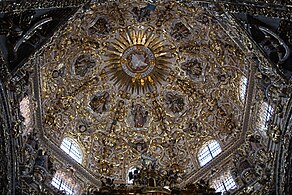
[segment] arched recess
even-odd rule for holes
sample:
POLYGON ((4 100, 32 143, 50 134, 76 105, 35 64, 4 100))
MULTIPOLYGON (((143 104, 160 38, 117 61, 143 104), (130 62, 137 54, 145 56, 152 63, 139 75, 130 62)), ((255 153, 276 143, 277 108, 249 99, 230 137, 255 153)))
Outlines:
POLYGON ((200 164, 200 166, 204 166, 206 164, 210 161, 222 151, 222 150, 219 143, 215 140, 210 140, 212 141, 209 141, 199 150, 198 155, 198 160, 200 164))
POLYGON ((79 145, 74 139, 67 137, 66 136, 63 140, 61 146, 59 147, 76 161, 81 164, 83 159, 83 153, 80 146, 79 145))

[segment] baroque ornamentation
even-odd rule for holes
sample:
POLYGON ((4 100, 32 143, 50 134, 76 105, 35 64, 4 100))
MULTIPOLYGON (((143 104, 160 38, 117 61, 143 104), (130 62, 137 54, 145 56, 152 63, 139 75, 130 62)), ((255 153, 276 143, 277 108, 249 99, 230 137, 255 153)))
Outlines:
POLYGON ((181 66, 182 70, 184 70, 189 77, 193 80, 198 80, 202 78, 203 70, 202 64, 197 61, 198 60, 193 59, 193 60, 188 61, 182 64, 181 66))
POLYGON ((156 85, 161 83, 166 80, 170 70, 170 66, 173 56, 172 57, 173 46, 167 43, 161 36, 156 34, 151 28, 141 26, 140 29, 122 29, 115 38, 108 46, 106 53, 108 64, 105 68, 105 74, 109 75, 110 79, 122 89, 128 91, 140 93, 155 90, 157 86, 156 85))
POLYGON ((188 7, 176 2, 156 3, 155 7, 139 2, 131 4, 125 0, 117 5, 111 1, 101 4, 90 3, 86 10, 76 14, 66 26, 58 32, 54 38, 43 50, 41 57, 40 77, 41 83, 42 113, 44 121, 43 131, 45 136, 56 145, 60 145, 64 137, 69 136, 82 146, 84 156, 82 165, 96 177, 108 177, 115 178, 115 182, 126 183, 128 170, 132 167, 142 167, 141 158, 152 159, 161 170, 177 169, 180 175, 176 180, 175 172, 163 175, 172 179, 174 186, 182 182, 181 178, 188 178, 201 169, 197 161, 197 151, 207 141, 213 139, 220 141, 222 148, 232 145, 240 136, 238 130, 243 119, 243 106, 237 88, 240 84, 242 75, 246 76, 251 56, 242 52, 221 27, 205 10, 195 7, 188 7), (198 20, 201 16, 205 22, 198 20))

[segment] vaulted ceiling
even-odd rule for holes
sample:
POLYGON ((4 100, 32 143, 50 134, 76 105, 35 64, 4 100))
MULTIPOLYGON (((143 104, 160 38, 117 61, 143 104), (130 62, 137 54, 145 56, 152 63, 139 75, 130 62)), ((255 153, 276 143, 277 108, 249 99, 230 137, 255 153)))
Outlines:
POLYGON ((154 5, 138 2, 124 1, 118 5, 114 3, 103 5, 93 4, 87 9, 76 14, 63 29, 56 33, 49 44, 45 46, 40 54, 41 61, 39 73, 43 126, 43 131, 48 140, 57 145, 61 144, 63 138, 70 137, 76 140, 84 151, 83 167, 98 175, 105 175, 113 177, 117 180, 126 182, 127 170, 134 166, 140 166, 142 155, 156 159, 159 167, 166 170, 174 166, 178 166, 182 177, 188 177, 200 169, 197 158, 198 150, 208 141, 213 139, 218 140, 224 150, 234 145, 241 135, 244 109, 244 100, 240 99, 240 88, 243 77, 248 78, 248 70, 252 63, 251 56, 243 52, 228 35, 215 18, 208 10, 197 7, 190 7, 171 1, 154 5), (100 167, 106 166, 106 171, 101 171, 100 167))
POLYGON ((25 192, 48 193, 54 189, 51 182, 56 170, 69 180, 77 193, 102 192, 102 187, 126 187, 129 169, 134 167, 145 168, 145 163, 155 164, 157 180, 171 180, 168 173, 175 173, 175 180, 161 185, 162 189, 172 182, 171 189, 188 190, 188 184, 196 183, 201 179, 213 181, 226 173, 231 174, 238 187, 234 193, 280 192, 290 180, 284 178, 292 171, 283 166, 283 162, 291 163, 291 156, 284 155, 289 150, 291 108, 291 29, 290 5, 276 0, 269 5, 262 1, 230 2, 226 0, 218 2, 209 1, 133 0, 105 1, 101 0, 83 1, 68 1, 66 5, 52 0, 44 4, 37 1, 33 4, 0 2, 0 32, 0 81, 1 109, 6 115, 0 119, 7 123, 1 126, 1 139, 10 140, 15 150, 15 164, 20 167, 18 175, 10 171, 20 182, 25 192), (199 161, 199 152, 212 140, 216 140, 223 151, 206 164, 199 161), (81 148, 83 159, 77 162, 59 147, 66 137, 81 148), (39 182, 40 190, 32 183, 39 182), (43 164, 39 162, 41 158, 45 159, 43 164))

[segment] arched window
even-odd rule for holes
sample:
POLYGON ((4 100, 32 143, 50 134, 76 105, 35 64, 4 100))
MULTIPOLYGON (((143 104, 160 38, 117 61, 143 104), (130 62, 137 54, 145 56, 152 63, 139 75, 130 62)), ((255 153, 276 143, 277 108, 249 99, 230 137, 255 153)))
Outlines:
POLYGON ((220 146, 218 142, 215 140, 211 140, 213 141, 209 141, 204 147, 199 150, 198 157, 199 162, 201 166, 204 166, 206 164, 216 156, 222 151, 220 146))
POLYGON ((229 173, 231 172, 228 172, 226 173, 222 176, 213 181, 212 186, 214 189, 215 187, 216 192, 225 192, 230 190, 231 189, 235 189, 237 186, 231 174, 229 173))
POLYGON ((140 171, 139 168, 135 167, 133 167, 129 169, 128 172, 128 177, 127 181, 129 184, 133 184, 134 179, 135 177, 139 172, 140 171))
POLYGON ((247 78, 244 76, 242 76, 241 79, 239 88, 240 98, 240 99, 243 103, 245 100, 247 90, 248 82, 247 78))
POLYGON ((264 102, 261 107, 259 115, 260 119, 259 123, 258 126, 259 124, 259 129, 262 130, 267 130, 267 129, 269 125, 270 120, 272 116, 273 112, 274 109, 273 109, 272 105, 267 104, 269 103, 264 102))
POLYGON ((82 163, 83 155, 82 156, 82 151, 79 146, 73 139, 66 137, 63 141, 60 148, 73 158, 75 160, 79 163, 82 163))
POLYGON ((51 182, 52 185, 56 188, 61 191, 65 191, 66 193, 66 195, 73 195, 78 194, 78 188, 76 184, 77 183, 73 181, 75 180, 73 179, 65 173, 60 171, 59 171, 57 172, 56 172, 51 182))
POLYGON ((31 102, 28 96, 25 96, 20 102, 20 112, 24 119, 24 123, 23 123, 25 127, 23 133, 23 135, 26 135, 30 133, 32 129, 32 117, 31 106, 31 102))

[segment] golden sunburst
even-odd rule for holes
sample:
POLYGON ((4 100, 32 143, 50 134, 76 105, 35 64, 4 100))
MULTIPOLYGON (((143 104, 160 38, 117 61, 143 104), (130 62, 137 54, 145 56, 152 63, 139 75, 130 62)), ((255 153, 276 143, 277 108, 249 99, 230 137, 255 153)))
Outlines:
POLYGON ((170 66, 173 61, 173 57, 172 53, 174 50, 172 44, 166 43, 162 36, 156 35, 149 27, 148 29, 138 30, 122 30, 116 35, 115 39, 108 44, 106 57, 108 57, 105 73, 110 76, 108 77, 123 90, 139 93, 141 92, 152 91, 157 87, 157 84, 162 84, 166 79, 169 74, 170 66))

